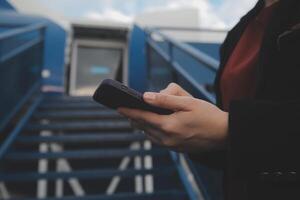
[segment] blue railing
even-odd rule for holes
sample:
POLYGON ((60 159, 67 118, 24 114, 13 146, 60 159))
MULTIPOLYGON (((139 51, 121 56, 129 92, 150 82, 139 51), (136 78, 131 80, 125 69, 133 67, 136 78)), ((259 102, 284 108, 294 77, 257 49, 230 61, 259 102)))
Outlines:
POLYGON ((157 88, 165 87, 170 82, 176 82, 184 86, 196 97, 201 98, 210 102, 215 103, 215 98, 213 93, 209 89, 213 82, 215 74, 219 65, 219 61, 186 43, 180 42, 165 34, 159 29, 146 29, 147 37, 147 59, 148 73, 150 82, 149 82, 152 87, 157 88))
POLYGON ((1 92, 0 105, 0 132, 2 137, 2 131, 7 124, 16 114, 35 91, 39 89, 41 78, 40 79, 41 69, 43 65, 44 36, 45 28, 45 24, 36 24, 19 27, 14 27, 0 33, 0 88, 1 92))
MULTIPOLYGON (((151 90, 158 90, 166 87, 169 82, 176 82, 182 86, 194 96, 210 102, 215 103, 215 97, 212 89, 214 78, 219 66, 219 61, 207 54, 187 43, 181 42, 164 33, 163 30, 174 31, 203 31, 211 33, 223 34, 225 37, 226 31, 194 29, 162 28, 164 29, 146 29, 146 63, 149 82, 147 83, 151 90)), ((193 187, 188 179, 185 184, 189 192, 189 196, 193 199, 217 199, 219 194, 208 194, 207 185, 207 183, 203 183, 200 176, 197 176, 197 171, 188 157, 188 156, 171 152, 172 157, 176 164, 183 179, 188 176, 184 165, 181 161, 180 157, 183 156, 188 164, 190 170, 195 176, 196 181, 200 187, 200 191, 193 187)), ((212 183, 212 188, 216 186, 212 183)))

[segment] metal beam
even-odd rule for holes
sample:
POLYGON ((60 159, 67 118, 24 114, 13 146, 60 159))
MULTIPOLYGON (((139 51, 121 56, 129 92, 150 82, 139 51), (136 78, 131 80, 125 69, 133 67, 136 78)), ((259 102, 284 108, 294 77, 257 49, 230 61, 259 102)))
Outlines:
POLYGON ((39 79, 37 82, 33 84, 33 85, 23 97, 14 107, 12 111, 8 114, 4 120, 3 119, 1 124, 0 122, 0 132, 7 124, 20 110, 24 105, 27 101, 28 103, 29 98, 31 98, 33 94, 39 90, 41 84, 39 79))
POLYGON ((105 119, 116 119, 125 118, 116 112, 117 111, 104 110, 100 112, 98 111, 100 110, 93 110, 89 111, 83 110, 72 110, 64 111, 66 110, 62 111, 44 111, 36 112, 34 115, 35 118, 39 118, 56 119, 64 119, 62 120, 73 119, 77 118, 80 119, 90 118, 105 119))
MULTIPOLYGON (((86 193, 84 189, 78 179, 74 178, 70 178, 68 181, 75 195, 76 196, 80 196, 82 197, 86 195, 86 193)), ((67 160, 65 159, 58 159, 56 163, 57 167, 57 172, 72 172, 73 170, 71 166, 67 160)), ((63 192, 64 182, 62 179, 57 179, 56 182, 56 195, 61 197, 63 196, 63 192)), ((62 152, 63 150, 62 146, 57 144, 52 143, 51 145, 50 143, 50 149, 54 152, 62 152)))
POLYGON ((33 39, 25 43, 20 45, 14 49, 10 51, 6 52, 5 53, 5 54, 0 56, 0 63, 3 63, 8 60, 29 49, 43 42, 44 39, 43 36, 38 37, 40 38, 33 39))
POLYGON ((15 127, 9 134, 7 138, 5 139, 0 147, 0 159, 3 157, 9 148, 11 144, 12 144, 25 126, 35 110, 38 106, 42 99, 42 97, 41 95, 37 97, 34 102, 29 108, 22 118, 15 127))
POLYGON ((190 75, 185 69, 185 68, 178 63, 179 62, 173 61, 171 64, 180 76, 184 77, 197 91, 201 94, 203 99, 213 103, 217 102, 216 101, 215 97, 204 88, 203 85, 199 84, 197 80, 190 75))
POLYGON ((123 119, 125 120, 117 120, 113 121, 113 120, 92 121, 80 122, 82 121, 74 122, 54 122, 46 125, 38 124, 30 124, 26 126, 26 130, 29 131, 37 131, 46 130, 55 131, 72 130, 81 131, 85 130, 86 131, 91 130, 95 130, 120 131, 132 130, 131 126, 129 122, 130 121, 123 119))
POLYGON ((39 109, 46 110, 56 110, 63 109, 61 110, 74 109, 94 109, 101 110, 106 108, 100 105, 101 104, 91 103, 77 104, 59 103, 49 103, 47 104, 42 104, 39 108, 39 109))
POLYGON ((49 143, 55 142, 56 143, 76 143, 80 142, 80 143, 101 142, 124 142, 137 141, 141 141, 145 140, 146 136, 143 134, 134 133, 130 132, 118 133, 104 133, 106 132, 98 133, 89 133, 81 132, 83 133, 78 133, 74 134, 70 133, 63 135, 49 136, 45 137, 37 136, 20 136, 16 139, 19 143, 32 144, 44 142, 49 143))
POLYGON ((80 103, 89 102, 93 102, 92 97, 90 96, 75 96, 77 97, 65 95, 59 94, 48 94, 46 99, 42 102, 45 103, 63 103, 80 103))
MULTIPOLYGON (((117 176, 113 176, 106 190, 106 194, 109 195, 110 195, 114 194, 121 180, 121 177, 117 176)), ((118 168, 118 170, 122 171, 128 168, 129 164, 130 164, 131 158, 127 156, 123 158, 122 159, 118 168)), ((130 146, 129 149, 133 150, 137 150, 137 142, 133 142, 130 146)))
POLYGON ((186 32, 184 31, 193 32, 203 32, 220 33, 224 33, 224 34, 228 32, 228 30, 224 29, 219 29, 203 28, 187 27, 173 27, 163 26, 161 27, 157 27, 149 29, 151 31, 179 31, 186 32))
POLYGON ((38 23, 40 24, 36 24, 28 26, 18 28, 8 31, 6 31, 0 34, 0 41, 3 40, 5 40, 12 37, 16 37, 15 36, 30 32, 35 31, 37 31, 45 28, 45 24, 43 23, 38 23))
POLYGON ((72 159, 79 159, 96 158, 100 159, 101 158, 118 158, 126 156, 132 157, 133 156, 149 155, 164 156, 168 154, 168 151, 164 149, 159 149, 155 148, 157 149, 147 150, 140 150, 118 149, 113 149, 91 150, 78 150, 59 152, 53 153, 51 152, 45 153, 27 152, 29 153, 24 152, 8 153, 5 158, 8 160, 23 161, 27 160, 46 159, 57 159, 61 158, 72 159))
POLYGON ((155 30, 148 30, 149 38, 150 40, 151 38, 151 34, 156 34, 162 37, 163 37, 164 40, 171 43, 174 47, 179 49, 186 53, 193 58, 199 62, 205 65, 205 67, 206 67, 212 71, 215 72, 218 70, 219 65, 219 61, 218 61, 205 53, 195 48, 190 45, 180 42, 177 41, 171 37, 170 37, 159 31, 155 30))
POLYGON ((200 84, 198 82, 191 74, 187 72, 185 68, 177 62, 171 59, 170 55, 169 55, 157 44, 152 40, 151 39, 147 39, 149 40, 147 41, 151 48, 157 52, 166 62, 170 63, 170 64, 180 76, 184 77, 202 96, 203 98, 204 99, 210 102, 215 103, 216 100, 215 97, 211 94, 200 84))
POLYGON ((95 170, 85 170, 69 172, 50 172, 46 173, 26 172, 22 173, 18 172, 9 174, 8 173, 0 174, 0 181, 7 182, 28 182, 40 180, 55 180, 57 179, 68 180, 71 178, 77 178, 83 180, 92 180, 99 179, 110 178, 114 176, 126 177, 128 178, 140 175, 154 174, 159 175, 170 175, 176 171, 176 167, 161 167, 154 169, 143 169, 139 170, 133 169, 127 169, 122 171, 118 170, 105 169, 95 170))
MULTIPOLYGON (((156 192, 152 194, 143 194, 127 193, 123 193, 111 195, 110 196, 104 195, 98 195, 81 197, 71 197, 71 196, 59 198, 46 198, 42 200, 155 200, 153 199, 162 200, 182 200, 187 199, 187 197, 186 193, 175 190, 167 190, 169 191, 164 191, 156 192)), ((37 200, 39 199, 31 198, 24 198, 20 199, 10 199, 13 200, 37 200)))
POLYGON ((174 152, 170 152, 172 159, 174 163, 177 168, 179 176, 182 181, 182 183, 186 190, 189 196, 190 200, 205 200, 205 198, 201 189, 195 179, 193 174, 190 169, 190 168, 185 160, 185 158, 183 154, 174 152))

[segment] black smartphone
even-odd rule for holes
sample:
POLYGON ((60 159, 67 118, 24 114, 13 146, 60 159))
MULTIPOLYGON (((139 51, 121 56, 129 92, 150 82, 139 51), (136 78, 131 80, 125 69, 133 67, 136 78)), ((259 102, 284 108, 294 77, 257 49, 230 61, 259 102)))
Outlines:
POLYGON ((131 108, 144 110, 152 112, 159 114, 166 115, 168 115, 174 113, 170 110, 153 106, 146 103, 143 99, 143 95, 139 92, 128 87, 117 81, 110 79, 106 79, 102 81, 102 82, 95 92, 93 96, 93 98, 95 101, 108 107, 114 109, 121 107, 131 108))

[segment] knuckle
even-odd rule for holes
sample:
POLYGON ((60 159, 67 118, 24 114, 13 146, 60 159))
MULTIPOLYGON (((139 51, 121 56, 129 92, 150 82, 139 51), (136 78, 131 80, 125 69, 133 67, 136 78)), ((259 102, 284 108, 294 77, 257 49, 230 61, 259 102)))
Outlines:
POLYGON ((163 94, 165 91, 165 89, 163 89, 158 92, 163 94))
POLYGON ((187 103, 193 107, 197 105, 198 103, 197 99, 193 98, 187 98, 187 103))
POLYGON ((172 123, 166 123, 162 125, 161 129, 166 133, 170 133, 174 132, 175 127, 174 127, 172 123))
POLYGON ((175 83, 170 83, 169 86, 170 88, 177 89, 179 88, 179 85, 175 83))
POLYGON ((160 103, 164 103, 166 100, 166 96, 162 94, 158 95, 157 96, 157 101, 160 103))

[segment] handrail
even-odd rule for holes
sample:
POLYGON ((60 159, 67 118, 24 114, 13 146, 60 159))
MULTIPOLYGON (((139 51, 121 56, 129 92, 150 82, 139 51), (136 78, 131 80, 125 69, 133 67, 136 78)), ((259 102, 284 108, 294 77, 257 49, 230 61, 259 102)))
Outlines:
MULTIPOLYGON (((0 67, 3 72, 5 76, 15 76, 19 74, 13 72, 12 70, 8 70, 8 74, 4 71, 4 67, 7 67, 6 61, 15 59, 18 60, 17 64, 8 67, 13 67, 20 69, 23 68, 23 65, 26 64, 24 67, 39 67, 38 70, 41 70, 42 65, 42 61, 38 59, 38 65, 40 66, 35 66, 37 63, 28 62, 24 63, 23 62, 24 59, 36 59, 32 56, 37 56, 36 54, 30 54, 30 56, 22 57, 18 57, 18 55, 31 49, 36 53, 37 50, 39 53, 43 54, 43 44, 45 37, 44 33, 45 33, 46 24, 42 23, 37 23, 39 24, 29 25, 25 27, 16 28, 12 30, 0 33, 0 67), (4 51, 2 44, 7 44, 4 42, 14 42, 10 40, 15 38, 14 37, 26 35, 26 33, 38 33, 22 42, 23 44, 13 45, 4 51), (33 47, 38 46, 36 45, 40 45, 39 49, 34 50, 33 47)), ((24 87, 18 91, 19 96, 10 95, 12 97, 11 101, 15 103, 16 105, 11 104, 2 117, 4 118, 0 120, 0 131, 3 130, 15 114, 16 114, 35 91, 38 91, 40 84, 40 73, 29 71, 25 73, 27 73, 34 76, 30 81, 34 80, 36 82, 31 82, 32 84, 26 86, 26 82, 24 87)), ((19 78, 14 81, 23 82, 19 78)), ((27 74, 22 74, 23 77, 27 74)), ((1 156, 1 150, 0 153, 1 156)))
POLYGON ((37 97, 34 102, 29 108, 25 114, 20 121, 9 134, 8 137, 3 143, 0 147, 0 159, 2 159, 5 154, 18 135, 19 135, 22 129, 26 124, 38 106, 41 101, 42 101, 43 97, 42 95, 41 95, 37 97))
MULTIPOLYGON (((216 99, 214 95, 207 90, 204 85, 199 82, 186 68, 186 67, 177 61, 174 57, 174 48, 179 49, 198 62, 202 64, 209 70, 213 73, 217 72, 219 65, 219 61, 211 57, 205 53, 195 48, 190 45, 179 42, 161 32, 161 29, 145 29, 146 37, 147 51, 151 50, 156 52, 159 56, 163 60, 168 63, 168 65, 172 67, 172 75, 174 80, 176 81, 178 75, 188 82, 191 87, 197 93, 197 97, 205 100, 212 103, 216 103, 216 99), (163 48, 160 44, 161 40, 156 40, 152 36, 153 33, 161 37, 163 42, 167 42, 167 49, 163 48)), ((186 188, 188 192, 189 197, 194 200, 199 199, 209 199, 207 191, 203 189, 203 184, 199 175, 200 174, 195 173, 195 169, 190 162, 188 156, 181 154, 171 152, 172 158, 176 165, 179 172, 179 174, 182 178, 183 184, 186 188)), ((151 58, 148 51, 147 53, 147 59, 151 58)), ((148 64, 151 62, 148 60, 148 64)))
POLYGON ((203 28, 187 27, 174 27, 163 26, 159 27, 151 28, 151 30, 162 31, 166 30, 167 31, 184 31, 201 32, 207 32, 222 33, 226 33, 229 31, 224 29, 219 29, 203 28))
POLYGON ((2 33, 0 33, 0 41, 6 39, 19 35, 25 33, 31 32, 33 31, 42 29, 46 27, 45 24, 46 23, 38 23, 40 24, 36 24, 23 27, 19 28, 17 28, 13 30, 6 31, 2 33))
POLYGON ((26 51, 25 50, 30 48, 37 44, 38 44, 43 41, 44 37, 42 36, 40 37, 39 37, 35 39, 29 41, 23 44, 16 48, 12 51, 3 55, 0 55, 0 63, 2 63, 19 54, 22 52, 26 51))
POLYGON ((172 159, 176 166, 179 174, 183 182, 183 186, 186 188, 188 195, 189 196, 191 200, 203 200, 207 199, 207 195, 205 191, 201 189, 200 184, 201 184, 200 180, 196 177, 194 175, 189 162, 188 161, 185 154, 170 151, 170 156, 171 154, 172 159))
POLYGON ((156 44, 153 41, 149 40, 148 39, 148 43, 151 47, 154 50, 166 61, 170 63, 173 67, 175 71, 176 71, 187 80, 188 80, 190 84, 194 86, 204 97, 205 99, 206 100, 210 102, 215 103, 216 100, 215 99, 210 93, 206 91, 204 87, 197 82, 194 77, 193 77, 177 62, 172 60, 171 56, 166 53, 156 44))
POLYGON ((219 65, 219 61, 198 50, 191 46, 183 43, 178 42, 169 36, 166 35, 154 29, 150 30, 149 29, 145 32, 149 34, 149 35, 154 34, 160 35, 162 37, 167 41, 174 45, 177 48, 183 51, 191 56, 199 62, 205 65, 206 67, 214 72, 216 72, 218 69, 219 65))

